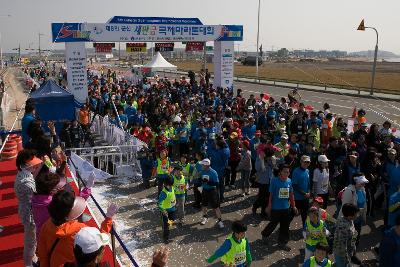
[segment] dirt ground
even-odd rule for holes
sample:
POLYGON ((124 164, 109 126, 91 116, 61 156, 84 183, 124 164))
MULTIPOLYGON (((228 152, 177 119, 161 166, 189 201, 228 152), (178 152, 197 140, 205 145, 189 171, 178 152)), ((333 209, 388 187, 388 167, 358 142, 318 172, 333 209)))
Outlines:
MULTIPOLYGON (((20 69, 16 68, 9 68, 5 76, 7 91, 6 91, 12 98, 9 112, 5 113, 3 119, 4 117, 4 124, 7 130, 11 129, 13 123, 16 117, 21 106, 25 103, 27 96, 28 91, 24 83, 24 74, 20 69)), ((14 128, 18 129, 20 126, 19 122, 17 122, 14 128)), ((23 110, 20 114, 21 119, 23 115, 23 110)))
MULTIPOLYGON (((372 62, 333 61, 331 62, 293 62, 281 63, 265 62, 259 69, 259 77, 262 78, 292 80, 316 83, 320 83, 335 84, 350 87, 369 87, 371 82, 371 78, 372 62)), ((375 80, 375 88, 389 90, 400 91, 400 63, 378 62, 375 80)), ((234 70, 234 76, 241 76, 254 77, 256 72, 255 66, 245 66, 236 62, 234 70)), ((202 67, 202 61, 172 61, 173 64, 177 65, 179 70, 190 70, 199 71, 202 67)), ((212 73, 213 71, 213 64, 208 63, 207 66, 212 73)))

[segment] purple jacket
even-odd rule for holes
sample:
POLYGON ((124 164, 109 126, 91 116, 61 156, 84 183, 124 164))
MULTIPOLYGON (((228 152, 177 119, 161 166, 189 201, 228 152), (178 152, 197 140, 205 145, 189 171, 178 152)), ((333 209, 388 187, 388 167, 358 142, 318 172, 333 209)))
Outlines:
MULTIPOLYGON (((36 227, 36 234, 37 240, 39 240, 41 227, 50 217, 47 207, 50 203, 52 199, 52 195, 40 195, 34 194, 32 198, 32 211, 33 217, 36 227)), ((85 188, 81 191, 80 196, 86 199, 91 195, 91 189, 89 188, 85 188)))

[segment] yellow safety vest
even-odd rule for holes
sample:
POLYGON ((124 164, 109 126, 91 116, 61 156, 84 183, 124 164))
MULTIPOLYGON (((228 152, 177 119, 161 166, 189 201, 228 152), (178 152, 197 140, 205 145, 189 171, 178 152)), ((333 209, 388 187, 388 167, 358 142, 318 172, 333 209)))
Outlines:
MULTIPOLYGON (((310 257, 310 267, 315 267, 317 265, 317 261, 315 260, 315 256, 311 256, 313 257, 310 257)), ((330 267, 332 266, 332 262, 328 259, 327 263, 322 267, 330 267)))
POLYGON ((226 254, 221 257, 221 262, 225 264, 225 265, 229 265, 234 264, 235 266, 246 263, 246 251, 247 241, 244 237, 238 244, 233 238, 232 235, 233 234, 229 235, 227 239, 231 241, 231 247, 229 251, 226 254))
POLYGON ((180 178, 178 178, 174 176, 174 184, 173 184, 176 196, 177 195, 184 195, 186 192, 186 180, 184 176, 182 174, 180 178))
POLYGON ((166 188, 163 188, 162 193, 163 191, 166 195, 166 198, 160 203, 159 207, 163 210, 165 210, 170 209, 176 205, 176 200, 174 188, 173 187, 171 191, 166 190, 166 188))
POLYGON ((163 161, 159 159, 157 159, 157 175, 162 175, 167 174, 169 173, 169 169, 170 165, 168 157, 164 160, 165 162, 163 165, 163 161))
POLYGON ((314 227, 311 223, 309 218, 307 218, 306 222, 307 230, 309 233, 306 238, 305 243, 311 246, 314 246, 321 242, 325 244, 327 244, 326 234, 325 232, 323 220, 321 220, 319 221, 319 225, 316 227, 314 227))

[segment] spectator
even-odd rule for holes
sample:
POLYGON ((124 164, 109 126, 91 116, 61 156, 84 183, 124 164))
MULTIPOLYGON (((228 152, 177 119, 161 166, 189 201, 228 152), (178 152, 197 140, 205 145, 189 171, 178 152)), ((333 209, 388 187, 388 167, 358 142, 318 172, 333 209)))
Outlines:
POLYGON ((31 266, 35 257, 36 243, 36 228, 31 209, 32 198, 34 193, 36 192, 35 179, 43 164, 42 160, 36 157, 32 150, 23 150, 19 152, 16 160, 16 164, 18 171, 14 184, 14 189, 18 202, 18 213, 24 228, 24 241, 23 258, 25 266, 31 266))
MULTIPOLYGON (((43 224, 41 232, 41 238, 38 245, 38 251, 40 266, 48 267, 49 266, 59 266, 74 261, 73 246, 75 235, 83 228, 88 225, 77 221, 77 218, 82 215, 87 206, 85 199, 79 196, 75 197, 73 193, 64 190, 56 193, 53 197, 48 207, 48 209, 51 219, 48 220, 43 224)), ((117 211, 117 207, 112 203, 107 210, 106 217, 102 224, 101 229, 102 232, 106 233, 110 232, 112 224, 112 218, 117 211)))
POLYGON ((24 148, 28 143, 29 141, 28 131, 28 128, 35 119, 35 107, 34 103, 28 103, 25 107, 25 113, 21 121, 22 131, 22 138, 24 148))
POLYGON ((400 266, 400 252, 399 254, 400 246, 400 214, 395 221, 395 225, 389 230, 385 232, 383 239, 380 245, 379 254, 379 260, 380 266, 400 266))

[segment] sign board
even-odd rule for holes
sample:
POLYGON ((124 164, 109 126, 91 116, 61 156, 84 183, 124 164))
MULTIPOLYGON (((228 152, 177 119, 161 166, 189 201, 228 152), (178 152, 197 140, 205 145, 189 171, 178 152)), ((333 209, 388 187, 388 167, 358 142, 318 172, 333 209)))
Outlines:
POLYGON ((174 49, 174 43, 155 43, 155 50, 156 52, 160 52, 173 51, 174 49))
POLYGON ((126 46, 126 52, 147 52, 147 44, 145 43, 127 43, 126 46))
POLYGON ((171 24, 130 24, 108 23, 52 23, 52 36, 53 42, 144 42, 177 42, 192 41, 196 42, 217 41, 243 41, 243 26, 239 25, 193 25, 171 24))
POLYGON ((109 20, 108 23, 130 24, 170 24, 191 25, 203 25, 203 23, 197 18, 183 18, 161 17, 133 17, 119 16, 115 16, 109 20))
POLYGON ((188 42, 186 43, 186 47, 185 51, 187 52, 192 51, 203 51, 204 46, 204 42, 188 42))
POLYGON ((206 51, 213 51, 214 49, 214 47, 212 46, 206 46, 206 51))
POLYGON ((77 101, 81 103, 85 103, 88 95, 87 80, 86 55, 85 42, 76 42, 74 43, 66 43, 66 51, 65 49, 66 57, 67 72, 68 82, 68 89, 74 96, 77 101))
POLYGON ((219 87, 233 89, 233 74, 234 60, 234 42, 215 42, 214 49, 214 71, 215 75, 214 84, 219 87))
POLYGON ((115 43, 93 43, 93 47, 95 48, 95 52, 98 53, 111 53, 113 48, 115 47, 115 43))

